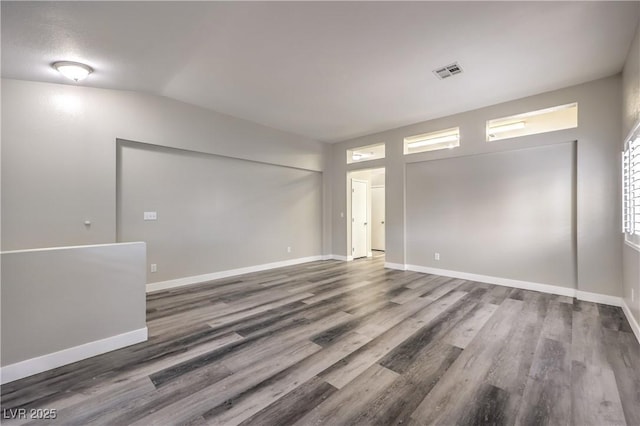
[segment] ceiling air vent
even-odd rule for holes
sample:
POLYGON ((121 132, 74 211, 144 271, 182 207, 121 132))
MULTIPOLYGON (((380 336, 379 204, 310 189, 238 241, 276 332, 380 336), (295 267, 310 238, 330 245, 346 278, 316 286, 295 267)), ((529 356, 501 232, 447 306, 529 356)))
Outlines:
POLYGON ((444 79, 452 76, 458 74, 462 73, 462 68, 457 62, 435 70, 432 72, 440 79, 444 79))

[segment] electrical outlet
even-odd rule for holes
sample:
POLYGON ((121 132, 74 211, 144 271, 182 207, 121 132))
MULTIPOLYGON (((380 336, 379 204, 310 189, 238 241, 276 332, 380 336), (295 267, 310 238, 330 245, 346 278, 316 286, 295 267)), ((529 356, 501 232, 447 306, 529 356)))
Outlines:
POLYGON ((150 270, 152 273, 157 272, 157 264, 151 264, 150 266, 150 270))
POLYGON ((439 261, 440 259, 440 253, 436 253, 438 252, 434 253, 434 260, 439 261))
POLYGON ((290 253, 291 253, 291 247, 287 247, 287 252, 290 253))

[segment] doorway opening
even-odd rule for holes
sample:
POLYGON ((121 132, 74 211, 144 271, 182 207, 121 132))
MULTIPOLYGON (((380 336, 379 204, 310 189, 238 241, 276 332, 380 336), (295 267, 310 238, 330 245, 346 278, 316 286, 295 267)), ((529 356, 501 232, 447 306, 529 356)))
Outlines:
POLYGON ((347 220, 348 252, 351 256, 347 256, 347 260, 383 255, 385 251, 385 168, 377 168, 347 172, 347 201, 348 217, 352 220, 347 220))

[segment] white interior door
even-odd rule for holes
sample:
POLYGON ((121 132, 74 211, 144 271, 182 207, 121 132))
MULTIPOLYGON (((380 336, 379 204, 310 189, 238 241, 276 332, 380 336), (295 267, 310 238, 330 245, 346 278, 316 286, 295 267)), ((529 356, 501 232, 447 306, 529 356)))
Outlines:
POLYGON ((385 250, 385 187, 373 187, 371 190, 372 201, 371 226, 371 237, 372 241, 371 244, 373 250, 385 250))
POLYGON ((367 256, 367 231, 368 227, 367 218, 367 182, 351 179, 351 186, 352 190, 351 199, 352 225, 352 255, 354 259, 367 256))

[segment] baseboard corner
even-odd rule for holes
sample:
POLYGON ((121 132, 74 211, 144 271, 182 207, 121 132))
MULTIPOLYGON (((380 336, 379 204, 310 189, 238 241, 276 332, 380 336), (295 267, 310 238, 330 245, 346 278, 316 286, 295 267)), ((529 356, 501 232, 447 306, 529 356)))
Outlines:
POLYGON ((622 297, 606 295, 605 294, 589 292, 580 290, 576 290, 576 298, 579 300, 601 304, 609 305, 613 306, 622 307, 623 301, 622 297))
POLYGON ((622 309, 625 315, 638 342, 640 343, 640 325, 633 315, 629 307, 623 297, 622 302, 622 309))
POLYGON ((340 255, 334 254, 333 254, 329 256, 330 261, 331 260, 346 261, 348 261, 347 256, 340 255))
POLYGON ((385 262, 384 264, 384 268, 397 270, 406 271, 407 269, 407 265, 403 264, 394 263, 390 262, 385 262))

